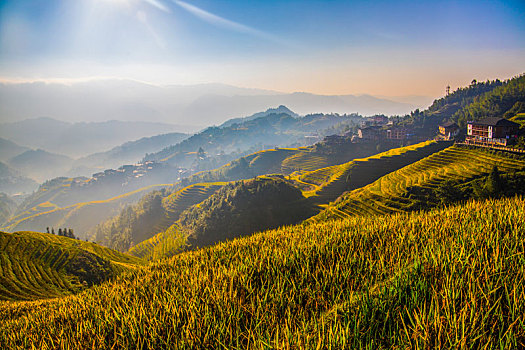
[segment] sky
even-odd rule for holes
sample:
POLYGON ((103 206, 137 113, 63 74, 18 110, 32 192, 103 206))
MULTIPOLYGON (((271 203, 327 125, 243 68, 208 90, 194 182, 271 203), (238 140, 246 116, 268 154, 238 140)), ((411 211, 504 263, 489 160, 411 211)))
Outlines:
POLYGON ((0 0, 0 81, 78 81, 102 78, 125 78, 156 84, 181 84, 220 83, 285 92, 301 91, 322 94, 368 94, 384 96, 423 95, 442 96, 448 84, 454 89, 469 84, 471 80, 505 79, 525 72, 525 1, 440 1, 266 0, 235 1, 230 0, 0 0))

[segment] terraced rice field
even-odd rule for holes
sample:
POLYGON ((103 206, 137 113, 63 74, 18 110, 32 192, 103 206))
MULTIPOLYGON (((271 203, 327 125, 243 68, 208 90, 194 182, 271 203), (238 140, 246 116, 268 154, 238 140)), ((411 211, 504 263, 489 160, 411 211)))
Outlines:
POLYGON ((431 141, 428 141, 417 144, 391 150, 366 158, 358 159, 339 165, 332 166, 305 173, 294 173, 289 177, 303 188, 303 195, 311 200, 314 204, 321 205, 326 205, 340 196, 346 191, 363 186, 372 182, 384 175, 447 147, 451 143, 446 143, 431 141), (349 176, 349 182, 346 181, 349 176))
POLYGON ((34 232, 22 232, 10 233, 0 232, 0 300, 31 300, 56 297, 79 291, 85 288, 83 283, 87 275, 92 275, 109 277, 143 264, 141 260, 95 244, 50 234, 34 232))
POLYGON ((523 318, 525 314, 525 230, 515 228, 525 227, 525 200, 519 197, 478 202, 472 201, 455 206, 428 211, 378 216, 356 217, 283 227, 165 259, 74 296, 34 302, 0 303, 0 348, 7 349, 369 349, 523 349, 525 345, 523 318))
POLYGON ((162 204, 165 210, 166 215, 155 225, 154 230, 157 234, 152 237, 141 242, 130 249, 128 253, 134 256, 150 260, 158 256, 169 256, 171 251, 177 250, 183 242, 178 239, 178 234, 176 231, 176 224, 182 212, 194 205, 197 205, 209 197, 227 183, 223 182, 217 182, 215 183, 201 183, 188 186, 179 191, 174 193, 163 199, 162 204))
POLYGON ((282 149, 272 149, 258 152, 248 156, 246 158, 253 173, 256 174, 281 173, 282 169, 281 163, 288 158, 304 151, 298 148, 284 148, 282 149))
POLYGON ((177 192, 174 193, 163 199, 162 204, 166 212, 165 217, 155 227, 155 231, 158 232, 164 231, 177 221, 181 213, 188 208, 201 202, 208 198, 226 183, 224 182, 216 182, 214 183, 204 183, 194 184, 186 187, 177 192))
POLYGON ((28 230, 37 228, 43 230, 48 226, 60 227, 65 226, 70 227, 74 227, 77 232, 85 232, 95 224, 117 213, 121 204, 128 203, 135 200, 150 191, 164 187, 172 186, 169 184, 158 184, 144 187, 118 196, 103 200, 78 203, 65 207, 59 207, 51 203, 47 202, 26 211, 10 219, 1 230, 10 232, 28 230))
POLYGON ((281 168, 283 173, 285 174, 300 170, 305 171, 310 171, 328 166, 330 165, 329 161, 326 156, 321 155, 310 151, 305 150, 297 153, 285 159, 282 163, 281 168))
POLYGON ((525 168, 525 157, 518 157, 502 153, 497 154, 481 149, 471 149, 460 146, 453 146, 448 148, 382 177, 369 185, 355 190, 346 195, 341 202, 330 207, 317 218, 354 216, 355 215, 381 215, 389 213, 406 211, 412 202, 406 194, 409 189, 414 186, 431 189, 436 187, 446 180, 464 181, 489 174, 495 164, 501 172, 510 172, 514 170, 520 170, 525 168))

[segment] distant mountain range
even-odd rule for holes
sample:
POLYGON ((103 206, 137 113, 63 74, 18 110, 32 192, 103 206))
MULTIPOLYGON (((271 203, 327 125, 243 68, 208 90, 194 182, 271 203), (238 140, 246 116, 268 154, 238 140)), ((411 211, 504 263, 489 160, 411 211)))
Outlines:
POLYGON ((0 138, 0 161, 4 162, 28 150, 30 149, 27 147, 21 146, 14 142, 13 141, 2 138, 0 138))
POLYGON ((183 86, 171 85, 159 86, 128 80, 97 80, 70 84, 48 83, 39 82, 31 83, 0 83, 0 120, 10 121, 47 116, 61 120, 76 121, 102 121, 111 119, 130 121, 139 121, 146 120, 179 125, 176 129, 164 130, 164 133, 171 131, 188 132, 211 125, 218 125, 229 119, 252 114, 272 106, 285 105, 299 114, 316 113, 358 113, 362 115, 384 114, 391 115, 405 114, 417 108, 426 108, 432 99, 419 96, 400 96, 392 99, 367 95, 318 95, 304 92, 286 93, 257 89, 242 88, 220 84, 207 84, 183 86))
POLYGON ((68 173, 73 175, 90 174, 102 170, 110 168, 117 168, 122 165, 127 164, 134 164, 141 160, 148 153, 153 153, 171 145, 178 143, 191 135, 180 133, 169 133, 148 137, 144 137, 135 141, 130 141, 104 152, 95 153, 78 159, 73 163, 73 169, 68 173))
POLYGON ((106 122, 75 123, 65 122, 46 117, 28 119, 16 122, 0 124, 0 137, 34 149, 40 148, 50 152, 62 154, 74 158, 108 150, 123 143, 145 137, 174 132, 180 129, 176 126, 171 124, 147 122, 136 122, 111 120, 106 122))
POLYGON ((22 192, 29 193, 37 189, 38 183, 31 179, 24 176, 14 169, 5 164, 0 162, 0 193, 5 193, 11 195, 22 192))

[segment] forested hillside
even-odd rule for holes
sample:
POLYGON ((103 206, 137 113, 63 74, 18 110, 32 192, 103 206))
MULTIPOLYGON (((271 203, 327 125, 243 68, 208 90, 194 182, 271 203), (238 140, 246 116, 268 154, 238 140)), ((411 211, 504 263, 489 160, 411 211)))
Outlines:
MULTIPOLYGON (((149 221, 149 226, 143 229, 151 233, 162 231, 151 238, 133 247, 129 252, 134 255, 150 260, 170 256, 185 249, 192 249, 196 246, 207 245, 242 235, 250 234, 255 231, 287 224, 308 218, 318 213, 344 193, 352 188, 366 185, 386 174, 448 147, 451 143, 428 141, 418 144, 394 149, 362 159, 357 159, 341 164, 308 171, 297 171, 287 176, 276 174, 264 176, 243 182, 231 183, 221 188, 207 199, 193 206, 186 198, 186 207, 179 207, 181 211, 173 215, 168 211, 162 220, 149 221), (302 195, 295 197, 296 192, 302 195), (290 193, 289 199, 285 193, 290 193)), ((134 223, 122 214, 116 218, 121 225, 114 225, 114 219, 104 224, 112 227, 112 237, 119 237, 118 232, 127 230, 126 223, 134 223)), ((306 169, 312 165, 309 157, 302 157, 306 169)), ((188 193, 193 185, 174 195, 177 200, 183 193, 188 193)), ((132 228, 137 230, 140 225, 134 224, 132 228)), ((207 186, 217 186, 214 182, 207 186)), ((299 160, 292 156, 295 163, 299 160)), ((201 188, 207 184, 198 184, 201 188)), ((166 207, 164 199, 162 207, 166 207)))
POLYGON ((255 151, 277 147, 288 147, 307 146, 315 142, 315 138, 305 138, 305 136, 313 136, 322 137, 322 131, 341 122, 353 123, 357 124, 362 121, 362 117, 355 115, 347 115, 319 114, 302 117, 295 117, 285 113, 271 113, 253 119, 249 117, 238 119, 231 123, 226 123, 219 127, 210 127, 203 131, 194 135, 178 144, 166 148, 159 152, 147 155, 144 160, 167 161, 183 165, 189 161, 185 155, 189 152, 196 152, 201 148, 209 156, 220 154, 241 153, 250 150, 255 151))
POLYGON ((377 153, 378 148, 388 149, 398 146, 400 142, 386 142, 376 143, 372 142, 357 144, 351 143, 349 138, 343 142, 336 144, 321 142, 311 147, 299 148, 286 148, 272 149, 254 153, 231 162, 217 169, 198 173, 176 184, 172 190, 162 193, 158 192, 144 197, 141 202, 125 209, 117 216, 99 225, 89 233, 94 239, 115 249, 126 251, 134 245, 167 229, 177 221, 181 212, 207 198, 225 182, 247 179, 266 174, 275 174, 280 173, 289 174, 294 171, 316 169, 346 162, 355 158, 365 157, 377 153), (160 207, 158 196, 162 197, 160 207))
POLYGON ((458 121, 459 124, 464 126, 468 120, 478 120, 487 117, 503 117, 508 119, 515 116, 516 114, 525 112, 525 74, 506 81, 502 85, 497 87, 491 91, 475 98, 473 102, 463 108, 454 114, 453 119, 458 121))
POLYGON ((402 120, 402 124, 410 126, 418 135, 430 137, 436 133, 438 125, 446 121, 455 121, 462 128, 466 127, 466 122, 470 120, 477 120, 487 117, 500 117, 511 118, 516 114, 525 111, 525 75, 521 75, 510 79, 502 81, 498 80, 482 82, 473 81, 468 87, 460 88, 441 98, 436 100, 427 110, 422 111, 416 110, 402 120))
POLYGON ((299 189, 278 178, 257 178, 249 180, 235 182, 224 186, 211 196, 198 205, 189 208, 181 214, 178 224, 188 237, 187 243, 192 249, 235 238, 241 235, 248 235, 254 232, 291 224, 297 223, 311 216, 315 211, 305 199, 299 189))

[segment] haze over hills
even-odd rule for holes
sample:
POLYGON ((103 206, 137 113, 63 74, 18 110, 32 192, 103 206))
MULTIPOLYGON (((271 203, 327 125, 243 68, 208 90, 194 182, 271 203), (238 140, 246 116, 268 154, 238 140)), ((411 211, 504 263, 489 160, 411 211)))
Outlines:
POLYGON ((19 145, 13 141, 2 138, 0 138, 0 161, 4 162, 15 156, 16 156, 28 150, 29 150, 29 148, 24 146, 19 145))
POLYGON ((189 136, 188 134, 178 133, 169 133, 149 137, 145 137, 135 141, 130 141, 104 152, 95 153, 78 159, 73 163, 73 168, 67 173, 74 176, 83 175, 87 175, 102 170, 110 168, 117 168, 122 165, 127 164, 133 164, 139 162, 148 153, 157 152, 166 147, 180 142, 189 136))
POLYGON ((272 106, 285 105, 299 114, 316 113, 356 113, 367 115, 382 113, 391 115, 408 113, 415 108, 426 108, 417 97, 412 103, 409 96, 402 102, 393 101, 386 98, 379 98, 368 95, 344 95, 336 96, 311 94, 302 92, 288 93, 256 89, 242 88, 221 84, 206 84, 182 86, 173 85, 159 86, 128 80, 95 80, 67 84, 37 82, 31 83, 0 83, 0 114, 5 122, 45 116, 68 121, 101 121, 112 119, 127 121, 152 121, 179 125, 176 129, 166 130, 183 132, 194 131, 205 126, 221 124, 228 119, 252 114, 272 106))
POLYGON ((5 193, 11 195, 18 193, 30 193, 38 188, 38 183, 32 179, 24 176, 18 171, 1 162, 0 163, 0 191, 5 193))
POLYGON ((9 165, 20 171, 25 175, 34 179, 40 182, 57 177, 69 171, 73 162, 72 158, 62 155, 48 152, 41 149, 35 150, 28 150, 14 157, 9 160, 9 165))
MULTIPOLYGON (((177 132, 181 129, 177 125, 163 123, 122 121, 112 120, 104 122, 87 122, 70 123, 46 117, 27 119, 21 121, 0 124, 0 136, 28 147, 44 149, 49 152, 57 153, 73 157, 85 156, 93 153, 106 151, 123 143, 145 137, 172 132, 177 132)), ((93 105, 97 105, 96 101, 92 101, 93 105)), ((1 113, 3 120, 5 115, 1 113)))

